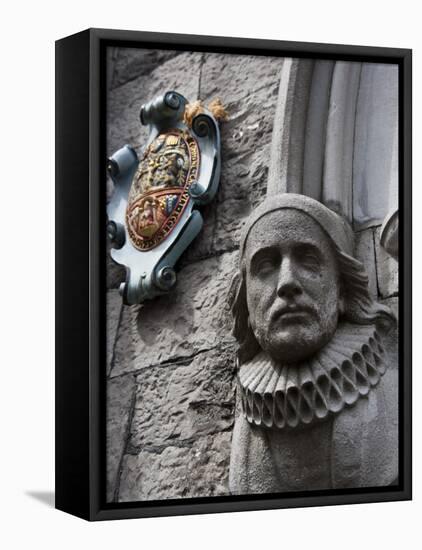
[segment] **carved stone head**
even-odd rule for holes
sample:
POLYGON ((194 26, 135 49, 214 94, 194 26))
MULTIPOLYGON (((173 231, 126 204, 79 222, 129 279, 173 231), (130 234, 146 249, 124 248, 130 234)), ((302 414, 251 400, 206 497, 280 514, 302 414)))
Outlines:
POLYGON ((340 307, 340 276, 335 251, 331 241, 322 228, 308 215, 296 209, 286 209, 268 213, 258 220, 250 231, 245 247, 245 258, 247 297, 250 325, 257 341, 262 349, 268 352, 271 357, 280 361, 293 362, 304 359, 314 354, 331 339, 337 327, 340 307))
POLYGON ((286 363, 295 363, 311 357, 329 342, 335 333, 340 319, 363 324, 367 324, 391 315, 387 309, 373 301, 369 294, 366 275, 363 265, 352 257, 353 243, 353 233, 347 221, 317 201, 306 196, 287 193, 268 198, 249 218, 243 232, 240 251, 240 268, 233 295, 232 308, 235 321, 234 333, 239 343, 239 359, 241 363, 250 359, 261 350, 266 351, 274 360, 286 363))

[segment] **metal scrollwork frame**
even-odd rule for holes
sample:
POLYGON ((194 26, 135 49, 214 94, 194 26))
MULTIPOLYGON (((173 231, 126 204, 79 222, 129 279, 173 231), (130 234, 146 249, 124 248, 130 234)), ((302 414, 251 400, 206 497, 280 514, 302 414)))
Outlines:
POLYGON ((126 268, 126 281, 120 285, 120 292, 125 303, 130 305, 140 303, 169 292, 175 286, 177 278, 175 268, 176 262, 200 231, 203 225, 203 219, 198 207, 206 204, 213 200, 218 188, 221 162, 220 155, 220 134, 218 124, 213 115, 205 109, 192 119, 191 127, 186 126, 184 115, 187 99, 175 91, 169 91, 142 106, 140 114, 141 124, 149 126, 150 131, 148 139, 143 151, 162 133, 172 129, 189 131, 197 143, 201 159, 197 178, 189 184, 187 204, 170 234, 152 250, 139 251, 130 240, 125 222, 129 191, 139 160, 137 153, 131 145, 126 145, 117 151, 108 159, 107 168, 114 185, 114 192, 107 206, 108 221, 107 228, 108 236, 112 244, 111 256, 114 261, 126 268))

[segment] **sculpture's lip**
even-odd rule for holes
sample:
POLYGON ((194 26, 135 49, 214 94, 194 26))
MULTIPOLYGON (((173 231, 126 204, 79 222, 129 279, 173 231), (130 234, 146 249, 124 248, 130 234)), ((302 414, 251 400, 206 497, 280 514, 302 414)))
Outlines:
POLYGON ((302 317, 313 313, 312 308, 305 306, 289 306, 283 307, 278 309, 273 313, 271 321, 284 320, 293 320, 297 317, 302 317))
POLYGON ((310 313, 302 310, 295 310, 293 311, 288 311, 280 314, 278 317, 287 318, 291 318, 289 317, 306 314, 310 313))

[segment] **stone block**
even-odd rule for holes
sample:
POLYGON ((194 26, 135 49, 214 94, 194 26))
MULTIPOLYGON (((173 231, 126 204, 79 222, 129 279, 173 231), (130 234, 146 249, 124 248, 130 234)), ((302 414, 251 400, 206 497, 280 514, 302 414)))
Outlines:
POLYGON ((169 294, 144 303, 140 306, 123 306, 122 315, 115 346, 114 366, 110 376, 114 376, 167 362, 173 362, 177 359, 189 357, 201 351, 235 341, 231 335, 232 318, 227 305, 227 295, 233 275, 237 266, 237 251, 210 258, 187 265, 178 273, 177 287, 169 294))
POLYGON ((233 101, 237 101, 252 93, 264 90, 268 93, 278 89, 283 58, 277 57, 224 54, 205 54, 202 67, 201 88, 201 99, 208 101, 219 96, 224 102, 226 97, 233 101))
POLYGON ((135 380, 133 376, 129 375, 113 379, 107 381, 107 405, 106 422, 107 430, 106 451, 107 473, 107 501, 110 502, 114 500, 115 491, 118 486, 119 469, 129 432, 129 425, 135 392, 135 380))
POLYGON ((217 200, 215 199, 209 204, 204 206, 200 209, 203 220, 203 227, 195 239, 182 255, 179 261, 179 268, 192 262, 200 259, 204 259, 213 255, 213 239, 215 230, 216 216, 216 210, 217 200))
POLYGON ((199 87, 201 54, 185 52, 169 59, 164 63, 158 66, 147 75, 141 75, 110 91, 107 98, 107 152, 108 156, 126 144, 131 145, 140 154, 142 148, 145 144, 148 134, 148 128, 141 125, 139 116, 142 105, 168 90, 175 90, 183 95, 190 101, 195 101, 198 97, 199 87))
POLYGON ((144 450, 136 455, 125 455, 122 466, 122 472, 118 502, 154 500, 160 500, 172 498, 207 497, 225 495, 229 494, 228 481, 231 433, 227 431, 210 436, 206 436, 182 446, 168 446, 154 450, 144 450))
POLYGON ((170 59, 180 54, 181 51, 152 49, 130 48, 122 48, 111 48, 113 51, 109 57, 109 62, 108 69, 110 72, 110 90, 139 77, 148 75, 158 66, 163 64, 170 59))
POLYGON ((236 102, 231 102, 229 95, 223 98, 229 113, 229 120, 220 124, 222 147, 221 151, 222 159, 221 180, 216 198, 204 211, 204 228, 189 250, 189 259, 196 258, 232 250, 239 245, 241 227, 253 208, 265 198, 271 142, 272 126, 275 107, 274 98, 268 103, 269 90, 261 89, 236 102))
POLYGON ((159 446, 172 444, 191 439, 195 439, 232 428, 234 420, 234 379, 235 349, 231 348, 218 349, 196 355, 188 364, 159 366, 143 370, 137 377, 137 393, 131 430, 130 449, 148 446, 159 446))
POLYGON ((112 360, 114 352, 114 348, 120 317, 122 305, 122 299, 117 290, 107 290, 106 313, 106 365, 107 375, 109 374, 112 366, 112 360))
POLYGON ((377 279, 375 255, 375 245, 373 229, 369 228, 355 234, 355 257, 364 264, 369 280, 369 290, 372 297, 377 298, 378 294, 377 285, 377 279))
POLYGON ((199 235, 186 252, 180 262, 187 263, 202 258, 235 250, 239 247, 241 231, 244 223, 254 207, 258 205, 265 197, 268 169, 267 165, 269 156, 270 144, 268 143, 253 152, 247 159, 241 158, 232 158, 228 160, 223 160, 221 181, 217 195, 213 202, 203 209, 204 226, 199 235))
POLYGON ((242 227, 253 209, 260 204, 265 197, 268 171, 268 162, 270 147, 270 142, 256 149, 248 158, 238 159, 234 158, 224 163, 220 187, 215 208, 215 223, 212 248, 214 254, 237 248, 239 246, 242 227))
POLYGON ((376 258, 377 276, 379 292, 382 298, 387 298, 396 295, 398 292, 398 262, 385 251, 380 244, 380 226, 375 231, 375 250, 376 258))
MULTIPOLYGON (((271 142, 273 122, 276 104, 277 86, 272 89, 260 89, 247 95, 237 101, 233 101, 230 96, 224 95, 222 99, 228 113, 228 120, 220 124, 222 147, 222 156, 224 162, 234 158, 239 162, 241 160, 249 165, 249 160, 253 153, 271 142)), ((269 164, 269 154, 267 161, 269 164)))

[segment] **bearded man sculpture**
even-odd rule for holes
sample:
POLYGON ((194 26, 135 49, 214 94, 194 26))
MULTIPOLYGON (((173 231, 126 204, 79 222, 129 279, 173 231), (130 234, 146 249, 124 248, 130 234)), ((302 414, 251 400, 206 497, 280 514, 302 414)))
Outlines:
POLYGON ((363 264, 353 257, 353 231, 342 217, 311 197, 290 193, 282 193, 267 198, 252 214, 244 227, 240 250, 240 269, 233 286, 231 303, 234 320, 234 334, 239 344, 237 407, 230 466, 230 489, 233 494, 383 486, 395 484, 398 468, 397 409, 397 375, 388 335, 396 320, 388 308, 374 301, 368 290, 368 281, 363 264))

